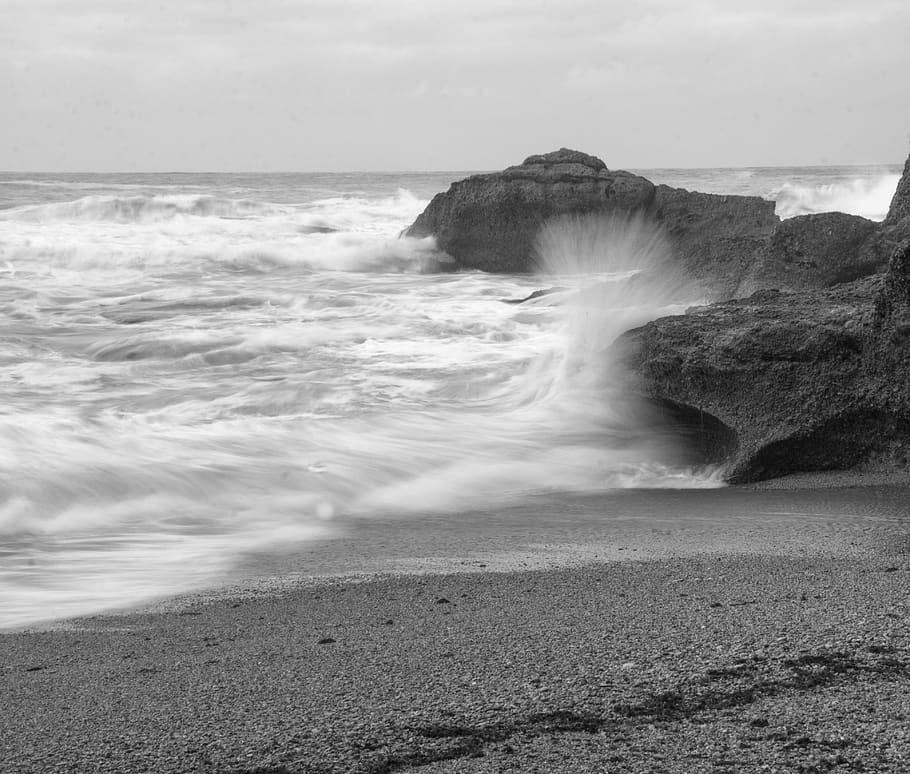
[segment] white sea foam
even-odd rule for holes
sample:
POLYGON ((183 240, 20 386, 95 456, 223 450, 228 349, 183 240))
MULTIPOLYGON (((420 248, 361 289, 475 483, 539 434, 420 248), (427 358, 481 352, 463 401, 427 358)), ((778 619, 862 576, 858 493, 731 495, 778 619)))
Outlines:
POLYGON ((544 490, 586 492, 608 488, 718 486, 717 471, 691 468, 667 440, 654 434, 648 409, 629 395, 611 343, 625 329, 698 301, 699 293, 673 274, 664 236, 645 221, 588 218, 554 221, 540 234, 538 275, 420 274, 433 246, 430 241, 396 238, 427 202, 406 190, 306 192, 266 178, 267 195, 231 183, 200 193, 189 180, 165 194, 116 189, 68 202, 72 189, 50 187, 41 194, 65 200, 14 206, 0 216, 0 558, 0 627, 109 608, 216 582, 245 551, 330 535, 339 521, 395 513, 454 512, 520 502, 544 490), (501 303, 556 284, 566 290, 519 305, 501 303))
POLYGON ((802 183, 786 182, 772 192, 770 196, 776 203, 776 212, 782 219, 801 215, 834 211, 863 216, 880 222, 887 214, 889 206, 899 180, 899 174, 886 174, 874 177, 865 177, 822 183, 802 183))
POLYGON ((42 222, 57 221, 109 221, 122 223, 163 221, 181 217, 250 218, 282 211, 279 206, 244 200, 227 199, 205 195, 172 194, 151 196, 141 195, 127 197, 94 195, 71 201, 25 206, 0 211, 0 219, 42 222))

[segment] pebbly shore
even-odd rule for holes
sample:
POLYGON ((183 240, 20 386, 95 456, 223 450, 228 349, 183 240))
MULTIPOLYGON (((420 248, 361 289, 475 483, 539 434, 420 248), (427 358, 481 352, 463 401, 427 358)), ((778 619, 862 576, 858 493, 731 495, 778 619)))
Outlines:
MULTIPOLYGON (((408 772, 900 772, 910 771, 910 522, 897 511, 892 519, 817 519, 814 543, 764 543, 738 528, 708 551, 648 553, 642 531, 638 559, 572 559, 544 569, 511 569, 475 559, 469 571, 441 571, 361 577, 329 576, 272 588, 185 599, 182 604, 146 611, 86 618, 42 630, 0 634, 0 771, 7 772, 218 772, 224 774, 302 774, 408 772)), ((632 550, 632 535, 610 538, 632 550)), ((483 531, 474 530, 475 548, 481 548, 483 531)))

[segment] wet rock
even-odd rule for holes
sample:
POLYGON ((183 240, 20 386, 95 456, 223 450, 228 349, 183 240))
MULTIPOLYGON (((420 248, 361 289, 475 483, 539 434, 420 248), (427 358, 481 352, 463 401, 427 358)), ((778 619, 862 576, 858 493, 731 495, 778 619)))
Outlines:
POLYGON ((549 295, 567 290, 565 287, 552 287, 535 291, 525 297, 518 299, 500 299, 504 303, 516 305, 532 300, 549 295))
POLYGON ((864 246, 879 226, 866 218, 835 212, 795 217, 781 222, 774 230, 764 250, 760 252, 756 261, 747 270, 734 295, 743 298, 761 289, 775 289, 797 291, 826 287, 860 278, 884 270, 887 264, 887 257, 874 250, 863 250, 864 246))
POLYGON ((452 257, 459 267, 495 272, 525 272, 533 270, 536 264, 534 247, 538 232, 543 223, 556 216, 597 212, 636 211, 650 207, 654 197, 654 185, 644 178, 624 171, 612 171, 597 157, 564 148, 552 153, 530 156, 521 164, 496 173, 476 175, 454 183, 447 192, 436 195, 426 209, 404 233, 411 237, 435 236, 439 250, 452 257))
POLYGON ((894 225, 910 217, 910 156, 908 156, 904 168, 903 173, 891 202, 888 214, 884 222, 887 225, 894 225))
POLYGON ((730 297, 779 222, 772 202, 755 197, 713 195, 654 185, 644 178, 625 171, 609 170, 602 160, 580 152, 563 149, 552 153, 534 156, 501 172, 477 175, 453 184, 448 191, 437 195, 404 235, 415 237, 435 236, 438 249, 460 267, 495 272, 527 272, 537 269, 536 240, 543 224, 559 216, 634 213, 652 219, 666 230, 675 258, 692 278, 704 281, 720 297, 730 297))
POLYGON ((684 315, 662 318, 625 334, 614 345, 632 373, 631 385, 689 429, 694 439, 704 438, 706 428, 724 443, 716 448, 726 460, 726 476, 733 482, 755 481, 795 472, 848 469, 863 464, 867 469, 886 470, 907 466, 910 452, 910 242, 893 252, 887 273, 826 289, 795 294, 764 290, 746 298, 694 309, 684 315))
POLYGON ((761 255, 779 221, 774 211, 774 203, 757 197, 707 194, 659 185, 656 190, 653 214, 656 220, 666 230, 671 242, 674 262, 681 264, 689 276, 701 282, 715 298, 727 299, 733 296, 743 277, 761 255))

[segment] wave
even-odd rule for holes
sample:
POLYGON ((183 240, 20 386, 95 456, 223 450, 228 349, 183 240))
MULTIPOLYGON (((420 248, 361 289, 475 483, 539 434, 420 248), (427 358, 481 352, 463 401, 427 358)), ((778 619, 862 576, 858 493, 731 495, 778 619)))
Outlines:
POLYGON ((211 271, 257 275, 292 270, 298 272, 331 271, 362 273, 420 273, 436 271, 443 266, 433 239, 393 238, 346 232, 303 234, 299 232, 278 233, 270 238, 261 232, 239 234, 229 231, 180 234, 170 236, 137 234, 133 240, 99 242, 91 233, 75 233, 67 239, 26 238, 21 245, 0 245, 0 274, 25 276, 36 271, 45 276, 52 274, 61 282, 66 281, 62 273, 75 272, 80 283, 91 282, 93 275, 104 284, 138 273, 178 271, 188 277, 200 271, 211 271))
POLYGON ((857 178, 830 183, 808 185, 792 182, 786 182, 771 193, 770 198, 776 202, 776 214, 785 219, 801 215, 838 211, 861 216, 877 221, 883 220, 887 213, 900 176, 895 173, 874 177, 857 178))
POLYGON ((0 219, 44 222, 51 221, 104 221, 122 223, 141 223, 167 221, 181 216, 247 219, 282 212, 280 206, 243 199, 233 199, 204 195, 142 195, 125 197, 93 195, 80 198, 72 201, 16 207, 2 212, 0 219))

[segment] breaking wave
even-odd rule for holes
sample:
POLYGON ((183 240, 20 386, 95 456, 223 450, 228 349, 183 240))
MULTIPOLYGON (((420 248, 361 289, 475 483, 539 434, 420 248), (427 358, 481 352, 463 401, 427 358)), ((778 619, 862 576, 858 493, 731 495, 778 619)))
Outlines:
POLYGON ((279 206, 242 199, 221 198, 208 195, 176 195, 142 195, 126 197, 93 195, 70 201, 13 208, 0 213, 0 217, 6 220, 45 221, 105 221, 121 223, 150 223, 170 220, 181 216, 227 218, 252 218, 283 212, 279 206))
POLYGON ((771 193, 770 198, 776 201, 776 213, 784 219, 802 215, 837 211, 861 216, 876 221, 884 220, 900 177, 896 174, 886 174, 878 177, 860 178, 821 184, 804 184, 793 182, 786 182, 771 193))

